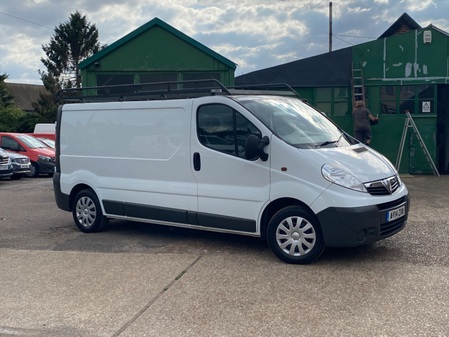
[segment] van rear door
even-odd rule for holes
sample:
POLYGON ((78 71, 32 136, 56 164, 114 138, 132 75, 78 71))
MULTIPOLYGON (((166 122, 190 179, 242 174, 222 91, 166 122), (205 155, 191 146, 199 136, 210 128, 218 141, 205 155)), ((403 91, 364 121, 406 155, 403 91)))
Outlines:
POLYGON ((245 158, 245 143, 249 135, 253 134, 261 138, 263 135, 261 130, 254 125, 258 123, 252 115, 244 117, 244 111, 239 112, 240 106, 234 102, 227 99, 222 103, 217 103, 218 96, 209 103, 195 101, 193 108, 191 150, 192 166, 195 178, 198 184, 198 211, 197 220, 199 225, 210 227, 219 230, 231 230, 254 234, 258 233, 257 222, 260 215, 260 211, 269 198, 270 177, 269 172, 270 168, 269 161, 254 160, 252 161, 245 158))

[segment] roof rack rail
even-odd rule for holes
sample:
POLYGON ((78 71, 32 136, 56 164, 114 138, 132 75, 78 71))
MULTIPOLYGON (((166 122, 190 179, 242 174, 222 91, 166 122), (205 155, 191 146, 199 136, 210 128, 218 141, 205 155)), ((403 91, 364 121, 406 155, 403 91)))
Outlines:
POLYGON ((66 103, 101 102, 124 101, 161 100, 189 98, 213 95, 226 94, 230 94, 229 90, 219 81, 215 79, 207 79, 203 80, 179 81, 158 82, 154 82, 134 84, 112 85, 63 89, 59 90, 56 96, 56 101, 61 104, 66 103))
POLYGON ((246 86, 237 86, 228 88, 219 81, 215 79, 204 79, 204 80, 152 82, 135 84, 113 85, 63 89, 59 90, 56 96, 56 102, 60 104, 71 103, 130 101, 161 100, 192 98, 216 95, 275 95, 299 97, 298 93, 287 84, 283 83, 275 84, 261 84, 246 86))
POLYGON ((228 88, 231 94, 272 94, 284 96, 294 96, 300 98, 298 92, 293 89, 289 84, 285 83, 272 83, 268 84, 261 84, 241 85, 233 87, 228 88))

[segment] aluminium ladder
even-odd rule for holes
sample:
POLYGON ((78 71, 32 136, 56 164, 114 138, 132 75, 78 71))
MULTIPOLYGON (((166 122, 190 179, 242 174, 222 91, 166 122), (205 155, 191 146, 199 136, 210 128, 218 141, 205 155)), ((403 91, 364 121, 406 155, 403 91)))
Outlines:
POLYGON ((353 63, 352 66, 352 100, 353 106, 355 106, 355 102, 360 101, 362 101, 366 107, 365 97, 364 84, 362 65, 360 65, 360 68, 355 68, 353 63))
POLYGON ((408 129, 411 126, 413 130, 424 153, 429 163, 433 170, 435 175, 440 176, 437 168, 424 142, 414 121, 409 111, 405 111, 407 117, 404 124, 404 127, 397 158, 396 163, 396 168, 398 172, 401 161, 408 129))

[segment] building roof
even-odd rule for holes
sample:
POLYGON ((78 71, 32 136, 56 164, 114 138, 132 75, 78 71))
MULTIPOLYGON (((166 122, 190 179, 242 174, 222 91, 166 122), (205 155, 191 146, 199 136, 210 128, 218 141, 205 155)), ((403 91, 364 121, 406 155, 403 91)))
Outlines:
POLYGON ((119 48, 131 40, 137 37, 146 31, 151 29, 157 26, 176 36, 187 43, 197 48, 204 53, 205 53, 235 70, 237 66, 235 63, 224 57, 202 44, 178 30, 156 17, 150 21, 113 43, 79 64, 80 69, 83 69, 102 58, 113 51, 119 48))
POLYGON ((416 30, 422 28, 421 26, 406 13, 403 13, 378 39, 388 37, 393 35, 411 31, 416 30))
MULTIPOLYGON (((293 87, 350 86, 352 77, 352 46, 342 49, 291 62, 242 75, 235 78, 236 85, 271 84, 278 83, 287 83, 293 87)), ((407 13, 403 13, 378 39, 401 33, 422 28, 407 13)))
POLYGON ((311 87, 334 86, 351 86, 351 80, 352 48, 349 47, 328 53, 291 62, 242 75, 235 78, 236 85, 244 85, 286 83, 293 87, 311 87))
POLYGON ((33 103, 37 103, 40 98, 40 94, 49 94, 43 85, 24 84, 12 83, 5 83, 7 89, 9 94, 14 98, 15 105, 22 110, 28 112, 33 112, 34 110, 33 103))

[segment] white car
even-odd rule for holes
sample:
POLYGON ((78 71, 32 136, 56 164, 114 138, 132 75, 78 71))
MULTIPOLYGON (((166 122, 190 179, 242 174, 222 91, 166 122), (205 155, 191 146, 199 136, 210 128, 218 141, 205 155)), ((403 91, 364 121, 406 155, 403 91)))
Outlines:
POLYGON ((31 166, 31 162, 29 158, 27 156, 12 152, 8 152, 9 155, 11 159, 12 167, 13 171, 12 174, 11 179, 15 180, 20 179, 30 173, 31 166))
POLYGON ((9 177, 12 175, 12 166, 10 157, 9 153, 0 148, 0 178, 4 178, 9 177))

